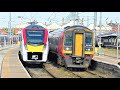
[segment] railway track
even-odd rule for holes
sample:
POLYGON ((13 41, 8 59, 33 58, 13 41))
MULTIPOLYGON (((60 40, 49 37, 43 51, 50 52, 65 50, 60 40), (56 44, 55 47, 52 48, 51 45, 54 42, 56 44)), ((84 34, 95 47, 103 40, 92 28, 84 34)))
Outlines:
POLYGON ((78 69, 79 70, 70 70, 65 68, 66 71, 67 69, 67 71, 72 73, 76 76, 80 78, 106 78, 102 76, 97 74, 97 73, 92 72, 88 70, 82 71, 78 69))
POLYGON ((53 64, 57 67, 59 67, 60 70, 60 68, 63 69, 65 71, 66 71, 73 74, 75 77, 80 78, 105 78, 105 77, 96 73, 92 71, 86 70, 82 71, 77 69, 75 70, 65 69, 67 68, 57 65, 54 64, 54 63, 50 63, 53 65, 53 64))
POLYGON ((56 78, 56 77, 47 71, 44 67, 44 66, 35 65, 31 64, 31 65, 28 66, 28 65, 25 67, 28 72, 32 78, 56 78))
POLYGON ((86 72, 91 74, 94 75, 98 76, 100 78, 105 78, 105 77, 98 74, 90 71, 88 69, 86 72))
POLYGON ((26 67, 25 67, 28 72, 32 78, 104 78, 104 77, 97 74, 88 70, 83 71, 77 70, 71 70, 67 69, 64 67, 57 65, 53 63, 49 63, 48 65, 47 63, 42 66, 38 65, 40 64, 36 65, 30 64, 31 65, 26 65, 26 67))

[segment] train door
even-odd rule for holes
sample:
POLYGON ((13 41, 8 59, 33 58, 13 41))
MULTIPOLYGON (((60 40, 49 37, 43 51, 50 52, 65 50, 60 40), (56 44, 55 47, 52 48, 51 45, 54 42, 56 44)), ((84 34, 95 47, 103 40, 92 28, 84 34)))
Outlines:
POLYGON ((79 56, 77 57, 82 56, 83 56, 83 33, 76 33, 75 36, 75 44, 74 45, 75 49, 74 54, 75 52, 75 56, 79 56))

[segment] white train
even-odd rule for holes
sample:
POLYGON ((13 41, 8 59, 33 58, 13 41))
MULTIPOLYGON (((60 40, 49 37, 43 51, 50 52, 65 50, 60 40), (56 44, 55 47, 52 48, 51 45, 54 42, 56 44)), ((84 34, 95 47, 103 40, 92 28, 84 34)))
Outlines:
POLYGON ((48 41, 48 34, 49 34, 48 30, 43 27, 39 25, 32 24, 26 27, 21 31, 20 38, 20 49, 19 53, 21 58, 23 61, 24 62, 38 63, 42 64, 46 62, 47 60, 49 48, 48 41))

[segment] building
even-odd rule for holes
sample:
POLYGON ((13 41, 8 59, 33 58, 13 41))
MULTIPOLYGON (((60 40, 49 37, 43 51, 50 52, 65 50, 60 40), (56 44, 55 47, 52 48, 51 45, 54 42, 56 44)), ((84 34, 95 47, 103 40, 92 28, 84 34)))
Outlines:
MULTIPOLYGON (((101 30, 100 31, 100 26, 96 26, 96 35, 103 34, 107 32, 113 31, 112 30, 112 26, 106 24, 101 26, 101 30)), ((87 27, 92 30, 94 29, 94 24, 91 24, 87 27)))
POLYGON ((4 29, 0 29, 0 35, 7 35, 8 33, 4 31, 2 30, 4 29))

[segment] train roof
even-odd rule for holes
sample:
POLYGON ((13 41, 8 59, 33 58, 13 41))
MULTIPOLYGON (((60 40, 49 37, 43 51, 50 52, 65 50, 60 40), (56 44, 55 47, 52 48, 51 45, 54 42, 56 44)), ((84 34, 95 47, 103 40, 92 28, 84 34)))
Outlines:
POLYGON ((82 27, 90 30, 90 29, 84 26, 80 25, 76 25, 72 26, 68 26, 63 28, 65 29, 58 29, 54 31, 53 31, 50 33, 57 32, 62 32, 67 30, 71 28, 80 27, 82 27))
MULTIPOLYGON (((102 34, 98 35, 98 37, 104 37, 113 36, 117 36, 117 31, 112 31, 114 32, 109 32, 102 34)), ((120 32, 119 33, 120 35, 120 32)))
POLYGON ((64 28, 66 30, 71 28, 80 27, 85 28, 91 30, 85 26, 81 25, 74 25, 72 26, 68 26, 64 28))
POLYGON ((45 30, 45 28, 39 25, 32 24, 26 27, 24 28, 44 28, 45 30))

